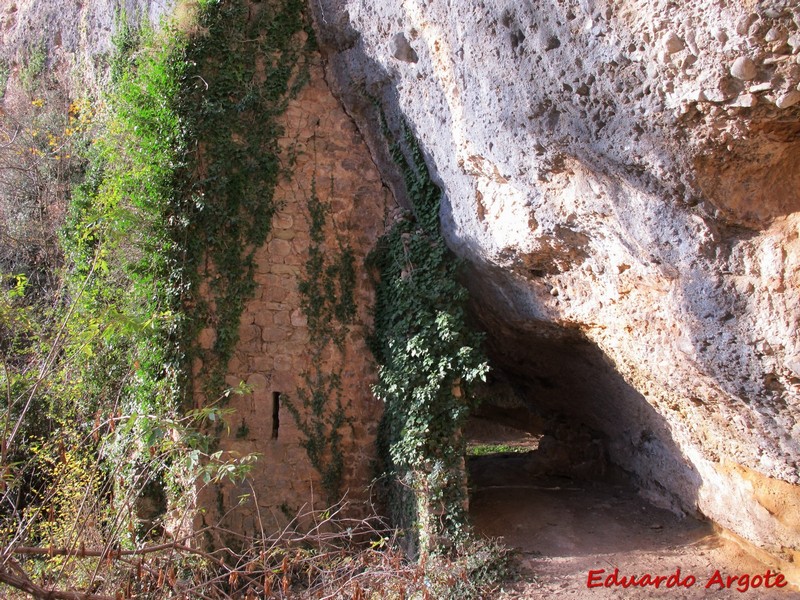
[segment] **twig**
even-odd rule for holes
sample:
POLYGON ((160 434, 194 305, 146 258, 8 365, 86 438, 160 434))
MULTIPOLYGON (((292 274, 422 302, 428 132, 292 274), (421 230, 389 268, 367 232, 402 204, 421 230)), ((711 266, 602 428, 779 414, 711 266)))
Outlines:
POLYGON ((32 582, 23 572, 18 574, 13 573, 9 570, 0 568, 0 582, 27 593, 38 599, 45 600, 115 600, 113 597, 85 592, 68 591, 58 590, 49 590, 32 582))

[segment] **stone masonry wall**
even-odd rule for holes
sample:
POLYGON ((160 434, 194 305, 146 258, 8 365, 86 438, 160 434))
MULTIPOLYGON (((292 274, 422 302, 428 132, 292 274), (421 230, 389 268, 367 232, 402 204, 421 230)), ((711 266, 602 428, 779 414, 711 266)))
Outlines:
MULTIPOLYGON (((309 254, 310 215, 306 204, 314 181, 320 201, 329 205, 325 249, 328 253, 338 251, 337 236, 346 238, 356 257, 355 318, 341 351, 328 349, 321 356, 322 373, 341 372, 341 397, 349 422, 341 429, 344 466, 342 489, 356 514, 373 474, 371 470, 377 428, 382 406, 370 392, 376 369, 365 339, 370 327, 373 288, 363 260, 383 230, 387 192, 357 130, 327 86, 319 57, 312 59, 310 82, 290 104, 284 116, 285 136, 281 141, 284 156, 297 155, 291 181, 280 183, 275 198, 280 207, 265 245, 257 251, 256 294, 240 317, 240 340, 228 369, 227 384, 234 387, 244 380, 253 390, 251 395, 233 396, 228 406, 236 410, 228 420, 229 432, 222 435, 219 449, 242 454, 258 452, 261 456, 247 481, 240 485, 222 485, 214 499, 210 490, 199 501, 208 511, 230 511, 221 524, 240 533, 270 532, 301 511, 327 507, 319 473, 313 468, 302 444, 304 436, 287 407, 288 401, 299 409, 302 418, 308 416, 298 397, 298 389, 305 387, 303 373, 312 372, 312 342, 298 289, 309 254), (280 395, 277 430, 272 416, 276 393, 280 395), (250 497, 231 512, 244 494, 250 497)), ((200 343, 208 348, 213 342, 213 331, 201 333, 200 343)))

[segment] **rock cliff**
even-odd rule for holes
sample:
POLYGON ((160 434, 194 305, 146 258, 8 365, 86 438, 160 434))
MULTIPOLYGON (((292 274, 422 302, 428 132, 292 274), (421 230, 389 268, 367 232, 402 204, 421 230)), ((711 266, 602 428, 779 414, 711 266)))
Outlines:
POLYGON ((47 0, 20 0, 5 3, 0 9, 0 46, 3 58, 13 70, 24 69, 38 50, 46 52, 48 65, 61 76, 69 74, 74 75, 76 89, 83 89, 86 85, 95 86, 105 77, 105 58, 110 55, 113 46, 112 37, 117 24, 125 20, 133 24, 146 22, 156 27, 164 17, 171 14, 176 4, 175 0, 101 0, 54 2, 47 0))
MULTIPOLYGON (((609 459, 635 476, 644 494, 678 512, 701 513, 755 545, 787 560, 800 560, 800 309, 800 8, 793 1, 545 0, 400 0, 311 0, 321 48, 328 61, 328 80, 365 135, 383 177, 402 202, 403 191, 379 130, 374 100, 381 102, 393 127, 406 119, 419 139, 444 194, 441 218, 451 248, 467 261, 475 313, 486 330, 493 363, 536 410, 563 415, 604 435, 609 459)), ((90 81, 99 55, 109 50, 116 3, 107 0, 55 3, 48 0, 24 0, 0 8, 0 43, 17 51, 11 69, 21 68, 42 43, 50 50, 50 63, 77 66, 90 81)), ((144 15, 154 23, 173 3, 160 0, 127 0, 128 18, 144 15)))
POLYGON ((375 123, 374 98, 386 108, 390 122, 409 121, 445 194, 441 217, 451 249, 468 261, 476 314, 486 329, 495 366, 510 375, 533 406, 567 415, 605 434, 611 460, 635 475, 644 493, 677 511, 699 512, 752 543, 790 560, 800 551, 798 459, 800 455, 800 297, 800 11, 795 3, 562 0, 515 2, 504 0, 404 0, 393 4, 357 0, 314 0, 311 4, 333 82, 349 111, 371 136, 370 145, 388 183, 403 197, 375 123))

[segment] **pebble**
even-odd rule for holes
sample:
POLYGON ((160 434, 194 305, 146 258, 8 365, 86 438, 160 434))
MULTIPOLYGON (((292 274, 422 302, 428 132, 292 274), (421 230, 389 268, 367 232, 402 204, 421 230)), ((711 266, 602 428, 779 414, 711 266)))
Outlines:
POLYGON ((785 366, 793 372, 796 376, 800 376, 800 354, 790 358, 786 361, 785 366))
POLYGON ((800 103, 800 91, 792 90, 780 96, 776 101, 776 106, 781 109, 785 109, 800 103))
POLYGON ((762 28, 763 24, 759 21, 755 21, 750 27, 748 31, 748 36, 758 36, 762 32, 762 28))
POLYGON ((791 50, 786 41, 780 40, 773 43, 770 47, 770 51, 775 54, 782 55, 786 55, 791 54, 791 50))
POLYGON ((713 37, 719 42, 723 44, 728 41, 729 38, 727 34, 724 30, 717 28, 712 31, 713 37))
POLYGON ((693 66, 698 60, 696 55, 692 54, 688 54, 682 62, 681 65, 681 69, 685 71, 693 66))
POLYGON ((735 28, 738 35, 744 35, 748 33, 751 24, 758 19, 758 15, 753 13, 746 15, 742 16, 737 22, 735 28))
POLYGON ((789 37, 787 41, 788 45, 792 48, 792 53, 797 54, 800 50, 800 33, 796 33, 789 37))
POLYGON ((685 45, 684 41, 673 32, 669 32, 666 36, 663 44, 665 49, 667 53, 672 54, 680 51, 684 49, 685 45))
POLYGON ((694 31, 688 31, 684 37, 685 42, 691 53, 695 55, 699 54, 698 48, 696 44, 696 37, 694 31))
POLYGON ((749 90, 750 93, 755 93, 767 91, 772 89, 772 84, 768 82, 758 84, 750 87, 749 90))
POLYGON ((718 88, 712 88, 708 89, 703 89, 702 94, 705 100, 712 102, 724 102, 730 99, 731 95, 726 93, 722 90, 718 88))
POLYGON ((747 108, 755 106, 757 102, 757 97, 752 94, 744 94, 737 97, 734 101, 730 103, 730 106, 747 108))
POLYGON ((769 43, 781 40, 785 40, 786 38, 785 32, 779 27, 772 27, 765 36, 765 41, 769 43))
POLYGON ((735 60, 730 70, 731 75, 741 80, 748 81, 753 79, 757 74, 757 70, 753 61, 747 57, 741 56, 735 60))

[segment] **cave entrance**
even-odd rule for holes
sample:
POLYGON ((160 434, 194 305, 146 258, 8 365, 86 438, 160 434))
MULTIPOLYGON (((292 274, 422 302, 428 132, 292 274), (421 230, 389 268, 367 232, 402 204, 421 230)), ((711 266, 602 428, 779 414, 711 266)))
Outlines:
MULTIPOLYGON (((468 447, 467 462, 470 478, 470 515, 477 532, 492 537, 502 537, 506 545, 519 550, 532 578, 540 582, 549 570, 556 579, 568 577, 576 589, 585 589, 587 570, 625 565, 639 573, 675 569, 674 553, 713 538, 710 525, 687 515, 687 508, 699 479, 675 445, 665 421, 638 392, 628 385, 600 349, 575 331, 544 324, 526 331, 522 326, 489 328, 487 349, 494 369, 487 384, 478 392, 482 402, 470 417, 465 433, 468 447)), ((547 593, 560 594, 555 587, 547 593)))
MULTIPOLYGON (((493 369, 488 383, 477 391, 482 403, 470 417, 465 432, 470 483, 469 515, 478 534, 502 538, 505 544, 520 551, 522 578, 510 598, 585 597, 589 572, 601 570, 604 578, 618 568, 620 574, 671 575, 677 568, 702 580, 699 589, 717 568, 734 572, 764 572, 764 568, 736 545, 717 536, 710 525, 693 515, 692 506, 701 479, 673 440, 669 426, 640 393, 627 384, 600 349, 576 332, 546 324, 519 323, 512 327, 499 321, 488 326, 487 349, 493 369)), ((617 598, 621 589, 590 590, 595 598, 617 598)), ((652 597, 647 589, 635 597, 652 597)))
MULTIPOLYGON (((643 438, 649 440, 667 432, 645 400, 628 386, 598 348, 573 331, 543 326, 544 331, 534 335, 490 338, 488 346, 493 368, 486 385, 478 390, 480 404, 470 417, 466 429, 467 461, 474 489, 531 487, 533 480, 549 487, 558 487, 558 481, 605 482, 614 485, 633 485, 628 471, 635 471, 639 464, 643 438)), ((654 444, 652 449, 668 455, 668 444, 654 444)))

